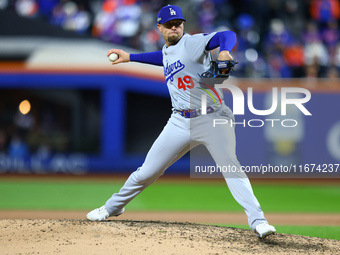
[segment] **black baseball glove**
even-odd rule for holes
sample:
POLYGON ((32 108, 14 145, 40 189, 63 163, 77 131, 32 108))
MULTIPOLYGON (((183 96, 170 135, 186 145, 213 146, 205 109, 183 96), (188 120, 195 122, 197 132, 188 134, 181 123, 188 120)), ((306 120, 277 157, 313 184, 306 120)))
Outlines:
POLYGON ((212 79, 213 77, 213 80, 209 81, 209 83, 214 82, 215 84, 219 84, 223 82, 224 80, 228 79, 230 74, 233 70, 235 65, 239 63, 235 60, 226 60, 224 61, 219 60, 215 61, 211 61, 209 70, 206 71, 199 75, 202 80, 203 81, 208 82, 207 78, 208 79, 212 79))

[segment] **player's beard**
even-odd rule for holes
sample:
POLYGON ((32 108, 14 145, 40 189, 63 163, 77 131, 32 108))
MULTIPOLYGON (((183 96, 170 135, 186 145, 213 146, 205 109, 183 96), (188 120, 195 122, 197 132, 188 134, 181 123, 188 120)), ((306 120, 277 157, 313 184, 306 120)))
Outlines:
POLYGON ((180 35, 176 34, 172 34, 168 36, 168 41, 170 45, 174 45, 177 44, 177 43, 180 39, 181 38, 180 35))

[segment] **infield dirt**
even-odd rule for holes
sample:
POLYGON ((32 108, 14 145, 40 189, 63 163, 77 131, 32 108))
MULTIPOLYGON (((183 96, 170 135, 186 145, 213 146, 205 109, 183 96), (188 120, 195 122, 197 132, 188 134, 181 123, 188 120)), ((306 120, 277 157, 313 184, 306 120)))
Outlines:
POLYGON ((0 254, 130 254, 211 254, 331 254, 340 254, 340 240, 335 240, 284 234, 278 234, 262 240, 258 239, 252 231, 248 230, 192 223, 186 223, 159 221, 110 220, 103 222, 90 222, 85 220, 29 219, 2 219, 0 223, 0 237, 1 249, 0 254))

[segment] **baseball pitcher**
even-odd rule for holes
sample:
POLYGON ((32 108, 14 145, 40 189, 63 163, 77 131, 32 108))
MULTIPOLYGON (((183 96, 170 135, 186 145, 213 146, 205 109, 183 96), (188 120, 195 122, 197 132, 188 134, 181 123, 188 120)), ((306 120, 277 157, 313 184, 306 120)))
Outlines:
MULTIPOLYGON (((87 219, 93 221, 102 221, 111 216, 118 216, 124 212, 124 207, 134 198, 163 174, 165 170, 184 155, 192 148, 201 144, 205 146, 218 166, 231 166, 235 169, 242 169, 236 155, 236 146, 234 126, 226 125, 220 125, 213 127, 212 123, 214 119, 234 120, 233 112, 224 103, 222 89, 214 88, 211 83, 201 82, 210 78, 218 78, 227 79, 232 69, 236 63, 230 53, 236 42, 236 34, 231 31, 216 32, 209 34, 200 34, 190 35, 183 32, 186 21, 183 17, 182 10, 177 6, 169 5, 160 9, 157 20, 157 26, 165 41, 162 51, 137 54, 131 54, 119 49, 110 49, 106 55, 117 54, 119 58, 114 61, 113 65, 131 61, 163 66, 165 79, 171 98, 173 111, 165 127, 150 149, 141 167, 131 174, 119 192, 112 195, 103 206, 92 211, 87 214, 87 219), (211 61, 210 50, 220 47, 217 61, 211 61), (206 95, 206 113, 201 111, 201 101, 202 95, 206 95)), ((233 173, 222 173, 234 198, 244 209, 247 216, 249 225, 259 238, 263 238, 276 232, 275 228, 268 223, 254 194, 249 180, 244 172, 240 171, 233 173)))

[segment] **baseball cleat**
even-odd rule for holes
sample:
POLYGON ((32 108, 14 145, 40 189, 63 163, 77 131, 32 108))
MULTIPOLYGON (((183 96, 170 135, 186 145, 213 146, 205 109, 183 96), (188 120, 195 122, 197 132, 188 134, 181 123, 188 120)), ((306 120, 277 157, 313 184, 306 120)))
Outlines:
POLYGON ((259 238, 262 239, 266 238, 267 236, 274 235, 276 234, 276 230, 274 226, 267 224, 269 223, 263 222, 265 223, 261 223, 256 226, 255 231, 254 231, 259 238))
POLYGON ((108 217, 113 216, 118 216, 122 214, 125 210, 125 208, 121 209, 117 214, 114 214, 110 215, 107 211, 105 207, 106 206, 102 206, 102 207, 95 209, 90 212, 86 215, 86 218, 91 221, 103 221, 107 219, 108 217))

